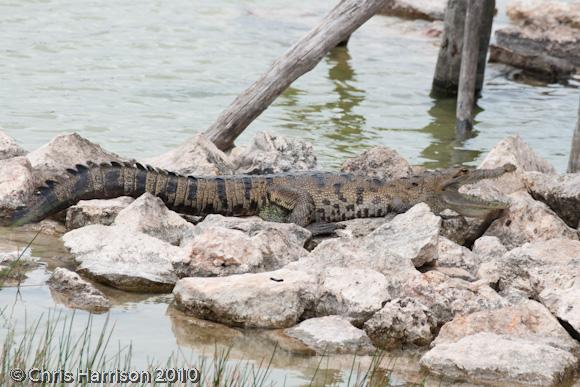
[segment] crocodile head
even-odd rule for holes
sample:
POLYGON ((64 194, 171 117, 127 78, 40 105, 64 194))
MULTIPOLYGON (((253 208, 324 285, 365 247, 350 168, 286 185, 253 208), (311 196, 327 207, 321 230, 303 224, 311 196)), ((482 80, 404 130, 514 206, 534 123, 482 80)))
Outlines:
POLYGON ((455 169, 452 177, 443 180, 436 191, 440 202, 437 206, 454 210, 464 216, 482 218, 497 217, 505 209, 509 207, 509 204, 501 201, 487 200, 471 195, 458 192, 462 185, 472 184, 485 179, 494 179, 499 177, 506 173, 513 172, 516 168, 513 164, 506 164, 501 167, 493 169, 480 169, 472 170, 465 168, 461 168, 455 169))

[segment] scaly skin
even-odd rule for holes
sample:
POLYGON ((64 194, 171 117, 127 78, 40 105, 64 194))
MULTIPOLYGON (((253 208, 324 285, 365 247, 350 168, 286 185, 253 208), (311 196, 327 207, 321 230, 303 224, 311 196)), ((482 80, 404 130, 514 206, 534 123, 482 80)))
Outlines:
POLYGON ((67 169, 66 177, 58 182, 48 181, 34 193, 27 206, 17 210, 6 223, 10 225, 19 225, 39 221, 76 203, 80 200, 113 198, 121 196, 139 197, 146 191, 162 199, 168 208, 181 213, 193 215, 221 214, 228 216, 240 216, 259 215, 266 220, 295 223, 304 226, 314 223, 330 223, 356 218, 385 216, 389 212, 402 213, 417 203, 426 202, 436 214, 448 208, 463 215, 485 218, 496 216, 508 205, 504 203, 484 200, 457 192, 460 186, 484 179, 496 178, 516 168, 511 165, 489 170, 471 170, 459 168, 428 172, 409 178, 382 180, 349 174, 313 172, 266 175, 213 176, 208 177, 181 176, 174 173, 133 163, 114 163, 108 164, 97 164, 77 165, 75 169, 67 169))

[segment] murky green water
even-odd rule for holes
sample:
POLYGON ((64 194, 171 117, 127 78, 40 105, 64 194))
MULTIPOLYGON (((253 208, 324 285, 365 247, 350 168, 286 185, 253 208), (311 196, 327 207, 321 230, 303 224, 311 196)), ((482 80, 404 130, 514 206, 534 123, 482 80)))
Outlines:
MULTIPOLYGON (((160 154, 208 127, 219 113, 266 69, 273 60, 317 22, 335 1, 277 0, 234 1, 230 0, 199 1, 121 0, 115 2, 51 0, 1 0, 0 5, 0 127, 31 151, 60 133, 75 131, 115 152, 129 157, 144 158, 160 154)), ((474 164, 500 139, 511 133, 518 133, 561 171, 565 170, 578 101, 578 88, 559 85, 533 86, 512 82, 506 75, 511 71, 503 66, 489 64, 474 137, 461 143, 454 140, 454 101, 434 101, 429 94, 439 41, 424 34, 430 24, 377 16, 352 36, 348 49, 337 49, 325 58, 316 69, 293 84, 238 140, 245 144, 257 130, 265 130, 313 141, 323 168, 335 168, 345 158, 379 143, 396 149, 411 161, 433 167, 462 162, 474 164)), ((274 342, 258 332, 246 334, 187 318, 169 307, 171 296, 141 296, 105 289, 115 302, 109 316, 116 324, 113 341, 125 346, 132 342, 135 364, 146 364, 152 357, 163 360, 180 348, 198 355, 213 353, 215 343, 222 347, 233 346, 233 358, 261 361, 272 353, 274 342)), ((21 288, 0 289, 0 305, 9 306, 14 318, 31 320, 56 308, 66 314, 72 313, 54 300, 44 283, 54 266, 67 265, 60 241, 44 237, 33 245, 32 255, 42 257, 42 265, 31 272, 21 288)), ((320 359, 283 352, 275 359, 273 377, 290 385, 309 384, 320 359)), ((324 375, 332 381, 344 380, 353 359, 333 358, 324 375)), ((423 378, 415 361, 398 357, 399 379, 419 381, 423 378)), ((23 246, 33 235, 1 233, 1 252, 11 251, 23 246)), ((82 330, 87 313, 77 312, 76 330, 82 330)), ((507 22, 502 13, 506 1, 498 1, 500 12, 497 24, 507 22)), ((107 317, 96 316, 97 325, 107 317)))

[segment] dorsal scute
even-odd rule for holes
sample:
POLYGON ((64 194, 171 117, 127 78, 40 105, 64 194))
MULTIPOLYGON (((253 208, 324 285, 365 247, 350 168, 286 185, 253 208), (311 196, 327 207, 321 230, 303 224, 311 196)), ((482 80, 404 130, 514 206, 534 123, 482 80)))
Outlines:
POLYGON ((137 169, 143 170, 147 170, 147 167, 144 165, 138 162, 134 164, 137 169))
POLYGON ((83 172, 88 170, 91 166, 91 162, 87 162, 87 165, 80 164, 76 164, 75 167, 78 172, 83 172))
POLYGON ((119 162, 115 161, 111 161, 110 163, 112 167, 116 167, 120 168, 123 167, 123 164, 119 162))

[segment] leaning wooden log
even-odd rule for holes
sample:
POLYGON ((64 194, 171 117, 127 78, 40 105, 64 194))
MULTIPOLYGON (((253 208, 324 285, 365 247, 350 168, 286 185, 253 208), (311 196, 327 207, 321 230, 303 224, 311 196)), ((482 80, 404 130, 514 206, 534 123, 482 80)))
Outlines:
POLYGON ((274 62, 268 71, 233 101, 231 105, 225 109, 205 133, 208 138, 221 150, 227 150, 232 148, 235 140, 253 120, 261 114, 290 84, 302 75, 314 68, 326 54, 340 43, 345 41, 353 32, 370 18, 383 6, 385 0, 343 0, 325 16, 323 20, 274 62))
POLYGON ((578 115, 576 128, 572 140, 572 144, 569 162, 568 167, 568 173, 580 173, 580 100, 579 102, 578 115))
POLYGON ((456 131, 457 135, 462 137, 473 128, 473 110, 475 106, 475 97, 476 93, 475 89, 477 76, 477 67, 479 59, 480 34, 484 9, 484 1, 480 0, 469 0, 465 24, 465 32, 463 42, 462 57, 461 61, 457 105, 457 116, 456 131))

